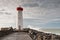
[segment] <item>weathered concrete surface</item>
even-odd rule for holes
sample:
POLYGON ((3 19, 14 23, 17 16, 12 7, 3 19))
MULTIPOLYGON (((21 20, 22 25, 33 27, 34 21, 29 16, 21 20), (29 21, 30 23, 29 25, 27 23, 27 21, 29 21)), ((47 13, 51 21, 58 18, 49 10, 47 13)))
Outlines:
POLYGON ((1 38, 0 40, 33 40, 31 38, 27 33, 21 32, 18 33, 18 32, 11 34, 1 38))

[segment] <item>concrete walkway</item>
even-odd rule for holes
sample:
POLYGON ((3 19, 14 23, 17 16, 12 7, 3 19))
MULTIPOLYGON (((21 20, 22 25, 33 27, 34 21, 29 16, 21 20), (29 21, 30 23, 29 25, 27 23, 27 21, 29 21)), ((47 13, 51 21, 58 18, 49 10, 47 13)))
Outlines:
POLYGON ((26 33, 22 32, 18 32, 20 33, 14 33, 4 37, 0 39, 1 40, 32 40, 30 36, 26 33))

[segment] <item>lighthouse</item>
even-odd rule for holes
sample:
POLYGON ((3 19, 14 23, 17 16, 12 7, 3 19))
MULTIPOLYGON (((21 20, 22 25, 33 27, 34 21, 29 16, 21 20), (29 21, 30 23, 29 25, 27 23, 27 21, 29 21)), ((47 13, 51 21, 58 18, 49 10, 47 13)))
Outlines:
POLYGON ((23 13, 22 15, 23 8, 21 7, 17 7, 18 15, 18 29, 21 30, 23 26, 23 13))

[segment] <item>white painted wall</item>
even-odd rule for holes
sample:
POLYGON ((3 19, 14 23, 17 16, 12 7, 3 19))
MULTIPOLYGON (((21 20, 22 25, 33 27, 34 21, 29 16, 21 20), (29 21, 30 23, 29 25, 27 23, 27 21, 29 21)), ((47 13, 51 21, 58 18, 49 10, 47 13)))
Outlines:
POLYGON ((20 29, 22 29, 23 25, 23 16, 22 11, 18 11, 18 29, 22 28, 20 29))

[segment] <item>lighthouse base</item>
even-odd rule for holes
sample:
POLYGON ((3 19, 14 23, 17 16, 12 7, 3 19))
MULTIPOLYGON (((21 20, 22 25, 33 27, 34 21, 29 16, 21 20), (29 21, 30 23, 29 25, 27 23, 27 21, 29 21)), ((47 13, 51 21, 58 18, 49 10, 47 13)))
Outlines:
POLYGON ((19 24, 18 29, 18 31, 21 31, 21 26, 19 24))

